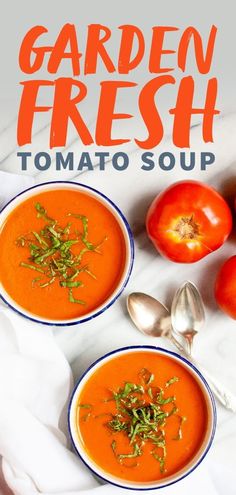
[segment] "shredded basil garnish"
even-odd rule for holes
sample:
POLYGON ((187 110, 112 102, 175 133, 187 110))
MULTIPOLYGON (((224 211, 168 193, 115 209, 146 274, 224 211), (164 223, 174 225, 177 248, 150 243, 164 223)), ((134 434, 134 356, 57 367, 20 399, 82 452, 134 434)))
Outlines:
POLYGON ((186 417, 184 416, 179 416, 179 423, 180 421, 178 432, 176 437, 174 437, 174 440, 181 440, 183 436, 182 430, 182 426, 185 421, 186 421, 186 417))
POLYGON ((165 458, 164 456, 162 457, 158 455, 154 452, 152 454, 155 459, 159 462, 160 466, 160 472, 163 474, 165 470, 165 458))
POLYGON ((20 265, 20 266, 34 270, 44 274, 44 270, 38 267, 28 263, 21 262, 20 265))
MULTIPOLYGON (((26 262, 22 261, 20 266, 42 273, 41 283, 36 285, 41 288, 45 288, 58 281, 61 287, 68 289, 68 298, 71 303, 85 305, 86 302, 74 296, 72 289, 76 289, 84 285, 78 278, 81 272, 84 272, 96 280, 96 276, 89 269, 87 265, 82 266, 82 258, 86 252, 92 252, 101 254, 98 248, 104 241, 97 245, 93 244, 88 238, 88 219, 85 215, 69 213, 68 216, 72 216, 80 221, 82 225, 82 232, 76 230, 73 233, 69 222, 63 229, 57 221, 48 216, 47 211, 38 201, 35 205, 38 219, 43 219, 46 223, 39 232, 33 231, 25 236, 21 236, 16 240, 16 244, 20 247, 28 247, 30 256, 26 262), (71 249, 76 244, 81 245, 77 255, 71 249)), ((33 286, 39 280, 39 278, 32 281, 33 286)), ((105 236, 104 240, 108 239, 105 236)))
MULTIPOLYGON (((152 385, 155 379, 154 375, 146 369, 142 369, 139 373, 139 378, 146 386, 135 383, 125 382, 124 387, 113 393, 113 398, 116 403, 117 412, 107 424, 108 428, 114 433, 123 432, 129 437, 130 444, 133 448, 132 452, 122 453, 117 453, 117 449, 115 446, 115 453, 119 462, 124 461, 122 460, 141 456, 143 453, 143 446, 148 442, 153 445, 152 456, 159 462, 161 474, 165 472, 166 445, 164 428, 169 417, 177 413, 177 408, 175 404, 169 413, 165 408, 166 404, 174 403, 175 396, 165 397, 164 392, 161 388, 152 385)), ((180 436, 180 427, 177 434, 180 436)), ((114 449, 114 443, 112 448, 114 449)))
POLYGON ((174 383, 178 382, 179 380, 179 378, 175 376, 173 377, 169 380, 166 382, 165 386, 168 387, 174 383))
MULTIPOLYGON (((127 452, 119 452, 115 438, 112 438, 111 447, 118 462, 122 464, 125 460, 140 457, 143 455, 146 443, 152 446, 150 453, 159 464, 160 471, 162 474, 166 472, 165 463, 167 455, 167 451, 165 435, 165 428, 171 416, 176 416, 177 436, 172 440, 181 440, 183 435, 182 426, 186 418, 179 415, 175 396, 166 397, 163 389, 155 384, 155 376, 146 369, 142 369, 138 374, 139 379, 141 383, 125 382, 124 386, 115 391, 110 391, 113 397, 104 399, 103 402, 109 403, 112 399, 115 403, 116 407, 116 413, 109 413, 111 419, 105 424, 113 435, 125 435, 129 438, 130 450, 127 452), (169 407, 172 403, 172 408, 169 407)), ((177 381, 179 381, 179 377, 174 377, 167 382, 166 388, 177 381)), ((134 467, 138 464, 131 465, 124 464, 128 467, 134 467)))
POLYGON ((43 206, 38 202, 35 205, 35 206, 37 213, 37 218, 43 218, 43 219, 52 223, 56 222, 52 219, 53 218, 48 217, 47 213, 43 206))
POLYGON ((118 454, 118 459, 122 460, 128 458, 134 458, 142 455, 142 451, 138 444, 134 444, 133 451, 132 453, 124 454, 118 454))
POLYGON ((114 439, 111 444, 112 449, 115 454, 116 454, 116 442, 114 439))

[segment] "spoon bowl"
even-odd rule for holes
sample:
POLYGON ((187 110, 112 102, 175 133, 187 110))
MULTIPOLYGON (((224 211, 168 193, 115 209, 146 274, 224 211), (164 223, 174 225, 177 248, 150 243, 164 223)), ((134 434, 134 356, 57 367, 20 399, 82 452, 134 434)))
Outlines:
POLYGON ((133 292, 128 296, 127 301, 127 308, 131 319, 137 328, 144 334, 150 336, 159 337, 164 336, 168 337, 171 331, 170 314, 168 310, 164 305, 154 298, 144 293, 140 292, 133 292))
POLYGON ((183 337, 187 341, 190 354, 194 336, 200 331, 205 321, 205 313, 202 298, 196 286, 192 282, 187 281, 177 290, 173 299, 171 310, 171 320, 173 329, 176 334, 183 337))

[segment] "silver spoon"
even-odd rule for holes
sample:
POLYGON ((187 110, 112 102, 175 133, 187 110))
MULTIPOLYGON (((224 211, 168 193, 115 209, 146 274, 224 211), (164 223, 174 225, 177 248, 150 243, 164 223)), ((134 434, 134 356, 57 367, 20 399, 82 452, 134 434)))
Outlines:
POLYGON ((179 335, 184 337, 187 343, 188 348, 188 352, 190 355, 192 351, 193 339, 202 327, 205 321, 205 313, 202 298, 196 286, 188 280, 176 291, 171 308, 171 321, 174 332, 179 335))
POLYGON ((127 299, 127 308, 130 316, 133 322, 140 332, 141 331, 144 335, 159 337, 166 337, 171 340, 181 353, 201 370, 211 386, 213 392, 221 404, 227 409, 236 412, 236 397, 222 386, 201 367, 198 364, 184 348, 174 337, 172 333, 170 314, 166 307, 154 298, 146 294, 138 292, 130 294, 127 299))
POLYGON ((169 310, 160 302, 156 299, 144 293, 138 292, 133 292, 127 298, 127 308, 131 319, 140 332, 148 336, 161 337, 166 337, 178 348, 180 352, 185 352, 184 348, 173 336, 171 328, 171 318, 169 310))

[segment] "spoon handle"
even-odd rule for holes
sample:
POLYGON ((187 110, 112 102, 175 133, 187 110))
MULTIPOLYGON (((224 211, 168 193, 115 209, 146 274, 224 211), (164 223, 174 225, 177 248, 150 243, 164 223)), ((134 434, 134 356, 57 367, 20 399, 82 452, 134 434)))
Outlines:
POLYGON ((232 412, 236 413, 236 396, 211 375, 200 365, 190 356, 188 356, 188 359, 194 364, 198 367, 198 368, 203 374, 210 386, 213 393, 220 403, 227 409, 232 411, 232 412))
POLYGON ((190 357, 191 359, 191 356, 186 350, 178 341, 175 337, 171 334, 169 338, 170 338, 171 342, 175 345, 180 352, 180 353, 185 355, 185 356, 189 358, 190 357))
POLYGON ((215 396, 218 400, 226 409, 230 410, 236 414, 236 396, 232 392, 227 389, 218 381, 213 377, 200 365, 198 363, 186 350, 172 335, 170 339, 172 342, 184 356, 200 370, 210 385, 211 389, 215 396))

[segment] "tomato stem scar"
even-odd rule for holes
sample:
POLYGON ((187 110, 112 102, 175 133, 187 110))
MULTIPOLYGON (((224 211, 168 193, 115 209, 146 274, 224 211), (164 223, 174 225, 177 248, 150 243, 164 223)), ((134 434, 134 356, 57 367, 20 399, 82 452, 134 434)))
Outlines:
POLYGON ((178 221, 174 231, 178 233, 181 239, 196 239, 200 234, 199 226, 194 220, 193 214, 189 217, 181 217, 178 221))

